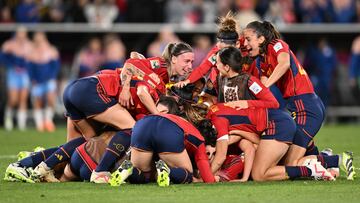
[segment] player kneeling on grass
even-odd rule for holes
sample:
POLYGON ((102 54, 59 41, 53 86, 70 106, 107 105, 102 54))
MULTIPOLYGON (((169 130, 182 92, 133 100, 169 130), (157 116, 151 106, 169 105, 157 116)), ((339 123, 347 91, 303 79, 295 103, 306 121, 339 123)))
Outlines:
MULTIPOLYGON (((205 148, 205 139, 194 125, 201 126, 208 120, 196 119, 201 118, 191 106, 190 104, 184 104, 185 117, 192 121, 192 123, 179 116, 165 113, 157 115, 149 115, 138 121, 134 126, 131 138, 131 162, 122 164, 116 172, 112 174, 110 182, 111 186, 117 186, 122 185, 126 179, 131 183, 149 183, 152 179, 153 160, 155 156, 159 156, 160 160, 156 162, 157 176, 157 183, 161 186, 168 186, 171 182, 176 184, 183 183, 190 183, 197 179, 193 177, 193 167, 190 158, 194 158, 202 180, 207 183, 215 182, 215 179, 211 171, 205 148)), ((169 96, 168 103, 171 99, 175 107, 177 102, 169 96)), ((172 112, 164 110, 160 112, 172 112)))
POLYGON ((50 148, 36 153, 17 162, 10 164, 6 170, 5 176, 5 180, 12 181, 30 182, 31 183, 43 181, 44 182, 54 182, 65 181, 82 180, 89 181, 91 176, 94 182, 107 182, 110 176, 110 172, 95 172, 96 170, 101 171, 111 171, 112 168, 116 168, 119 167, 115 163, 125 157, 125 153, 128 149, 130 144, 130 136, 128 132, 118 131, 108 131, 103 133, 98 137, 93 138, 86 142, 77 138, 67 143, 60 147, 50 148), (64 170, 64 164, 60 163, 68 163, 64 170), (60 164, 62 167, 58 168, 60 164))

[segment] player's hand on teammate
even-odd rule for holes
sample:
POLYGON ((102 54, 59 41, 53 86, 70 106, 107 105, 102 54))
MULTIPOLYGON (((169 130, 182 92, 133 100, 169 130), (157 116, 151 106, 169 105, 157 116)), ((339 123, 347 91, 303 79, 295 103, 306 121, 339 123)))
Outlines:
POLYGON ((120 93, 118 103, 119 101, 120 105, 124 106, 122 107, 130 108, 131 105, 135 105, 134 104, 130 91, 130 88, 128 87, 124 87, 120 93))
POLYGON ((248 102, 245 100, 237 100, 239 101, 234 101, 228 102, 223 105, 228 106, 230 106, 228 107, 235 108, 237 110, 243 109, 247 109, 248 107, 248 102))
POLYGON ((182 88, 190 83, 190 80, 186 79, 188 80, 180 81, 174 84, 175 87, 182 88))

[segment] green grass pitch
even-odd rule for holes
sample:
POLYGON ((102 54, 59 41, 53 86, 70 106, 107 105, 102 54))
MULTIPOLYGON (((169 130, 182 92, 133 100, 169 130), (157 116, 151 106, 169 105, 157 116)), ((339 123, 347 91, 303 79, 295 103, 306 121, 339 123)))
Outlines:
MULTIPOLYGON (((86 202, 131 202, 135 203, 146 202, 187 202, 191 203, 210 202, 215 202, 219 203, 228 202, 249 202, 253 203, 260 202, 274 202, 278 203, 285 202, 297 202, 301 203, 324 202, 328 203, 335 202, 360 202, 360 177, 354 181, 348 181, 344 178, 344 174, 334 182, 328 182, 304 180, 258 183, 250 182, 242 184, 238 183, 225 183, 208 185, 204 184, 176 185, 172 185, 166 188, 160 188, 156 184, 140 185, 132 185, 128 184, 120 187, 114 188, 107 185, 97 185, 89 183, 76 182, 68 183, 41 183, 36 184, 18 183, 11 183, 3 181, 4 173, 8 164, 16 160, 15 156, 19 150, 30 150, 37 146, 49 147, 58 145, 63 143, 65 139, 65 129, 61 128, 52 134, 41 133, 31 130, 24 132, 15 131, 9 132, 0 129, 0 202, 86 202)), ((321 150, 326 147, 330 147, 337 153, 346 150, 352 150, 355 156, 354 161, 354 165, 360 167, 360 125, 349 125, 341 126, 337 125, 335 126, 324 126, 316 137, 317 144, 321 150)), ((358 176, 360 176, 360 170, 357 170, 358 176)))

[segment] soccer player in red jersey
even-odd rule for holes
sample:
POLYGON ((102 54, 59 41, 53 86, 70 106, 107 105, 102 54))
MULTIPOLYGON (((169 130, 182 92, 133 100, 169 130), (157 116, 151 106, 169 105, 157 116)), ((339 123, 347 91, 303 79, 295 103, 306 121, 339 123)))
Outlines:
POLYGON ((228 141, 230 143, 228 136, 230 132, 241 135, 240 146, 241 149, 241 140, 245 139, 252 142, 245 144, 258 144, 254 157, 254 150, 250 151, 245 151, 245 155, 244 172, 243 177, 239 181, 246 181, 251 171, 252 178, 256 181, 283 180, 301 177, 313 177, 318 179, 331 180, 335 178, 315 159, 309 162, 305 165, 289 166, 282 166, 278 165, 280 160, 285 156, 294 137, 296 129, 296 126, 291 117, 285 109, 269 109, 263 108, 243 109, 237 110, 219 103, 211 107, 208 115, 218 132, 218 137, 216 145, 216 153, 211 165, 217 165, 218 169, 223 163, 226 157, 228 141))
POLYGON ((255 154, 255 150, 254 144, 259 144, 260 140, 260 134, 266 129, 266 123, 267 113, 265 108, 252 108, 237 110, 233 108, 226 106, 222 103, 218 103, 218 104, 211 106, 206 117, 210 119, 217 131, 216 153, 211 163, 211 168, 214 175, 219 170, 225 161, 228 150, 228 145, 234 143, 238 143, 239 148, 245 153, 244 161, 245 165, 243 176, 239 181, 243 182, 247 181, 250 175, 255 154), (236 131, 236 135, 241 135, 234 137, 236 141, 228 139, 231 131, 236 131))
MULTIPOLYGON (((129 107, 131 103, 133 103, 129 90, 132 76, 136 76, 144 80, 154 88, 160 91, 165 92, 165 85, 170 81, 177 80, 173 78, 180 77, 185 77, 189 74, 192 69, 192 64, 194 60, 194 54, 191 46, 183 42, 177 43, 169 43, 165 49, 161 57, 156 57, 145 59, 137 58, 139 59, 130 59, 125 62, 123 69, 120 76, 123 89, 120 94, 119 102, 122 106, 129 107)), ((155 104, 152 105, 155 107, 155 104)))
POLYGON ((209 79, 212 84, 216 89, 216 82, 218 71, 216 68, 216 55, 219 50, 225 47, 234 46, 239 46, 239 35, 237 31, 236 21, 230 12, 224 17, 220 18, 219 29, 217 36, 217 43, 210 51, 200 65, 194 69, 186 80, 178 82, 176 85, 177 87, 181 87, 185 86, 190 83, 194 83, 202 77, 209 73, 209 79))
POLYGON ((324 106, 321 100, 316 94, 312 84, 306 72, 286 43, 280 39, 280 35, 270 22, 265 21, 263 22, 255 21, 248 24, 244 31, 245 41, 250 56, 255 57, 260 57, 255 62, 260 64, 263 83, 267 88, 274 84, 279 88, 284 98, 287 102, 287 108, 292 114, 297 126, 297 129, 293 144, 290 148, 288 157, 285 164, 292 165, 296 165, 298 160, 305 155, 306 150, 308 146, 312 142, 313 138, 319 130, 325 117, 324 106))
POLYGON ((238 48, 232 47, 227 47, 220 50, 217 55, 217 68, 220 72, 219 85, 219 91, 218 102, 231 102, 227 105, 232 105, 236 104, 238 108, 254 108, 258 107, 265 108, 278 108, 279 106, 278 102, 268 88, 267 88, 261 83, 259 79, 246 73, 242 71, 243 63, 244 58, 242 57, 240 52, 238 48))
MULTIPOLYGON (((133 168, 128 180, 133 183, 148 183, 151 179, 152 162, 154 155, 158 155, 161 161, 157 162, 158 182, 159 186, 163 182, 161 169, 166 169, 170 181, 174 183, 191 183, 193 180, 193 167, 189 157, 194 158, 202 180, 207 183, 215 182, 215 178, 211 172, 210 166, 205 149, 205 139, 199 131, 205 128, 195 128, 193 122, 200 125, 203 120, 196 120, 202 116, 192 108, 190 104, 183 104, 187 105, 184 109, 187 119, 192 121, 191 123, 183 118, 173 114, 160 114, 147 116, 136 123, 133 129, 131 143, 131 164, 133 168)), ((120 185, 128 177, 116 176, 109 181, 115 185, 120 185)), ((207 127, 212 127, 207 119, 208 123, 207 127)), ((119 171, 123 171, 123 168, 119 168, 119 171)), ((215 137, 215 133, 211 134, 215 137)))
POLYGON ((157 113, 156 107, 153 108, 155 102, 159 97, 157 90, 153 88, 146 82, 135 78, 131 84, 130 91, 134 99, 135 103, 126 109, 118 103, 120 92, 122 88, 120 78, 119 79, 120 70, 115 70, 111 71, 104 71, 94 76, 79 79, 70 84, 66 89, 64 93, 64 104, 68 114, 68 140, 85 134, 87 139, 96 134, 96 125, 94 128, 93 121, 111 125, 119 129, 125 129, 132 128, 135 123, 135 121, 129 112, 130 111, 135 118, 140 118, 139 114, 157 113), (76 128, 80 130, 80 132, 76 132, 76 128))

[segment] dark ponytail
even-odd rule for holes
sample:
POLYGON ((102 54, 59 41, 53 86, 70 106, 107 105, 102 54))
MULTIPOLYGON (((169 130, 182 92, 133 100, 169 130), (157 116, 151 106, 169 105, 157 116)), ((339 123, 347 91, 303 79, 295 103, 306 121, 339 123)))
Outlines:
POLYGON ((244 62, 244 60, 241 54, 240 50, 234 47, 228 47, 221 49, 218 53, 221 63, 223 63, 225 65, 229 65, 231 69, 235 72, 236 72, 240 73, 242 69, 242 66, 244 62))
POLYGON ((204 119, 200 121, 196 126, 199 131, 204 138, 205 140, 205 145, 210 145, 213 147, 217 146, 216 145, 217 137, 217 132, 213 127, 213 125, 209 119, 204 119))
POLYGON ((270 22, 266 21, 261 22, 259 21, 253 21, 246 26, 246 29, 253 29, 256 33, 258 37, 262 36, 266 39, 265 40, 259 47, 260 47, 260 53, 265 53, 266 51, 267 45, 274 40, 279 39, 281 38, 280 34, 270 22))
POLYGON ((238 40, 239 36, 237 30, 238 30, 236 21, 233 13, 229 12, 225 17, 220 17, 219 20, 219 28, 218 32, 216 36, 218 40, 227 44, 233 44, 235 45, 238 40))

